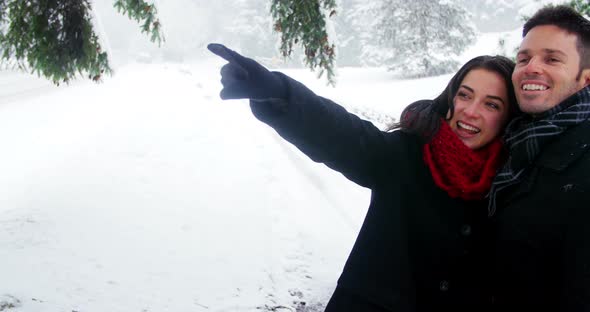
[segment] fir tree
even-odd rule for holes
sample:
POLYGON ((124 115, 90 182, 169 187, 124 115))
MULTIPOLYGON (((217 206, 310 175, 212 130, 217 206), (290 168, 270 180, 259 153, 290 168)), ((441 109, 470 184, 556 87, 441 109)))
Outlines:
POLYGON ((452 58, 459 55, 470 44, 475 40, 475 33, 474 26, 470 23, 467 12, 453 1, 447 0, 376 0, 369 3, 360 0, 355 8, 355 22, 357 26, 363 29, 361 39, 363 43, 363 51, 362 56, 366 64, 382 64, 404 77, 420 77, 444 74, 454 71, 458 67, 458 62, 452 58))
MULTIPOLYGON (((92 8, 88 0, 0 0, 0 57, 9 63, 14 62, 20 69, 29 70, 47 78, 56 84, 63 82, 68 82, 79 73, 95 81, 99 81, 105 73, 111 73, 107 53, 103 51, 93 27, 91 20, 91 14, 92 8)), ((142 32, 151 33, 151 39, 159 43, 162 39, 160 32, 160 23, 156 16, 156 8, 142 0, 116 0, 115 7, 120 11, 142 24, 142 32)))
POLYGON ((325 71, 329 84, 334 84, 334 75, 335 45, 329 42, 326 27, 326 13, 330 18, 336 14, 336 5, 335 0, 309 0, 303 1, 281 0, 272 0, 271 5, 271 12, 275 22, 275 30, 281 34, 281 42, 280 51, 284 57, 290 56, 295 45, 300 44, 304 49, 306 65, 313 70, 319 67, 319 78, 325 71))
POLYGON ((273 31, 273 23, 270 11, 270 1, 234 0, 232 6, 237 13, 237 15, 225 29, 229 33, 223 36, 233 48, 247 55, 253 55, 269 59, 278 54, 276 52, 277 35, 273 31))
POLYGON ((570 6, 579 12, 587 17, 590 17, 590 2, 587 0, 573 0, 569 2, 569 6, 570 6))
POLYGON ((142 33, 151 34, 151 42, 157 42, 159 46, 163 40, 160 30, 161 25, 159 20, 157 18, 157 10, 154 4, 149 4, 142 0, 115 0, 114 6, 117 10, 132 19, 141 24, 141 29, 142 33))
POLYGON ((360 38, 360 29, 354 25, 354 20, 355 14, 354 7, 355 3, 354 0, 340 0, 338 4, 339 8, 339 14, 334 15, 334 26, 337 31, 333 39, 337 48, 337 60, 339 66, 358 66, 362 64, 360 58, 362 50, 362 44, 360 38))

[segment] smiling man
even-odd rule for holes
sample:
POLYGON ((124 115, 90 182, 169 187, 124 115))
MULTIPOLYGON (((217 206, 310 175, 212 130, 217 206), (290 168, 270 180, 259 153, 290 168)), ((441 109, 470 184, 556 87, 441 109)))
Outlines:
POLYGON ((568 6, 555 6, 539 10, 524 26, 523 39, 517 55, 517 63, 512 78, 520 108, 526 114, 514 120, 508 127, 505 138, 510 151, 510 158, 495 178, 490 196, 489 213, 494 231, 496 244, 493 249, 494 285, 490 300, 500 311, 590 311, 590 120, 590 22, 568 6))

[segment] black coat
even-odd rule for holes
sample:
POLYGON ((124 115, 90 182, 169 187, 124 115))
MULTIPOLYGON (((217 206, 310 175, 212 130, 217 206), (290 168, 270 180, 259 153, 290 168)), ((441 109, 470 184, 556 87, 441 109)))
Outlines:
POLYGON ((549 145, 542 148, 542 152, 534 163, 532 170, 528 171, 523 182, 500 194, 497 215, 493 218, 496 244, 495 269, 495 303, 499 311, 590 311, 590 151, 590 121, 587 121, 563 133, 549 145))
MULTIPOLYGON (((300 83, 283 76, 288 87, 289 95, 287 100, 250 101, 254 116, 272 127, 284 138, 296 146, 314 161, 323 163, 360 185, 372 189, 371 202, 364 222, 338 283, 338 289, 375 307, 374 311, 425 311, 446 310, 484 311, 491 299, 489 268, 490 250, 485 233, 489 233, 486 201, 468 202, 451 198, 435 185, 422 157, 422 143, 420 138, 400 131, 383 132, 370 123, 362 120, 331 101, 316 95, 300 83)), ((330 302, 335 311, 358 311, 359 309, 339 308, 347 305, 330 302)))

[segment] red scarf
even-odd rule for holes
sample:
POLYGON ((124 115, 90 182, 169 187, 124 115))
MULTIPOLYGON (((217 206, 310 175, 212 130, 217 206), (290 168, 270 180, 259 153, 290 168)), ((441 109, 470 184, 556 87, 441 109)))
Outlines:
POLYGON ((471 200, 483 199, 490 189, 492 181, 505 156, 502 142, 499 137, 480 149, 473 150, 466 146, 451 129, 446 120, 442 120, 439 131, 435 135, 423 148, 423 158, 429 168, 436 185, 448 193, 450 197, 471 200))

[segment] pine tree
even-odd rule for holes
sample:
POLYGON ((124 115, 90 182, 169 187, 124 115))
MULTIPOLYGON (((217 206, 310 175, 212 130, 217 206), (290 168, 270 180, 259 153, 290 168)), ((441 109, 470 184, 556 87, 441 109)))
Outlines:
POLYGON ((337 31, 333 39, 337 48, 337 58, 339 66, 357 66, 361 65, 361 58, 362 46, 360 38, 360 29, 354 25, 355 12, 354 10, 355 0, 340 0, 338 4, 339 10, 339 14, 334 15, 334 26, 337 31))
POLYGON ((232 6, 238 14, 224 30, 228 32, 223 37, 231 46, 247 55, 253 55, 269 59, 278 54, 276 52, 277 35, 273 30, 273 22, 270 13, 270 1, 234 0, 232 6))
POLYGON ((334 85, 334 75, 335 45, 329 42, 326 27, 326 16, 331 17, 336 14, 336 5, 335 0, 309 0, 303 1, 281 0, 272 0, 271 5, 271 12, 275 22, 275 30, 281 34, 281 44, 280 51, 284 57, 290 56, 295 45, 299 44, 303 47, 305 55, 305 64, 313 70, 319 67, 319 78, 326 72, 329 84, 334 85))
POLYGON ((141 29, 142 33, 151 34, 151 42, 157 42, 159 46, 164 39, 163 38, 160 29, 161 25, 159 20, 157 18, 157 9, 154 4, 149 4, 142 0, 115 0, 114 6, 117 10, 132 19, 141 24, 141 29))
POLYGON ((363 43, 363 51, 362 56, 366 64, 384 64, 391 70, 405 77, 420 77, 444 74, 454 71, 458 67, 458 62, 452 58, 459 55, 475 38, 474 26, 469 22, 468 13, 461 7, 451 0, 376 0, 369 3, 360 0, 355 8, 356 14, 355 22, 358 27, 363 28, 363 33, 361 39, 363 43))
POLYGON ((587 0, 573 0, 569 2, 569 6, 570 6, 579 12, 587 17, 590 17, 590 2, 587 0))
MULTIPOLYGON (((78 74, 82 74, 95 81, 100 81, 103 75, 111 73, 107 53, 103 51, 93 27, 91 20, 91 14, 92 8, 88 0, 26 0, 0 0, 0 43, 1 59, 8 63, 14 63, 21 69, 30 71, 47 78, 56 84, 63 82, 68 82, 78 74)), ((157 12, 154 6, 142 0, 115 0, 115 8, 142 24, 142 32, 151 33, 152 41, 161 42, 160 23, 156 16, 157 12)))

